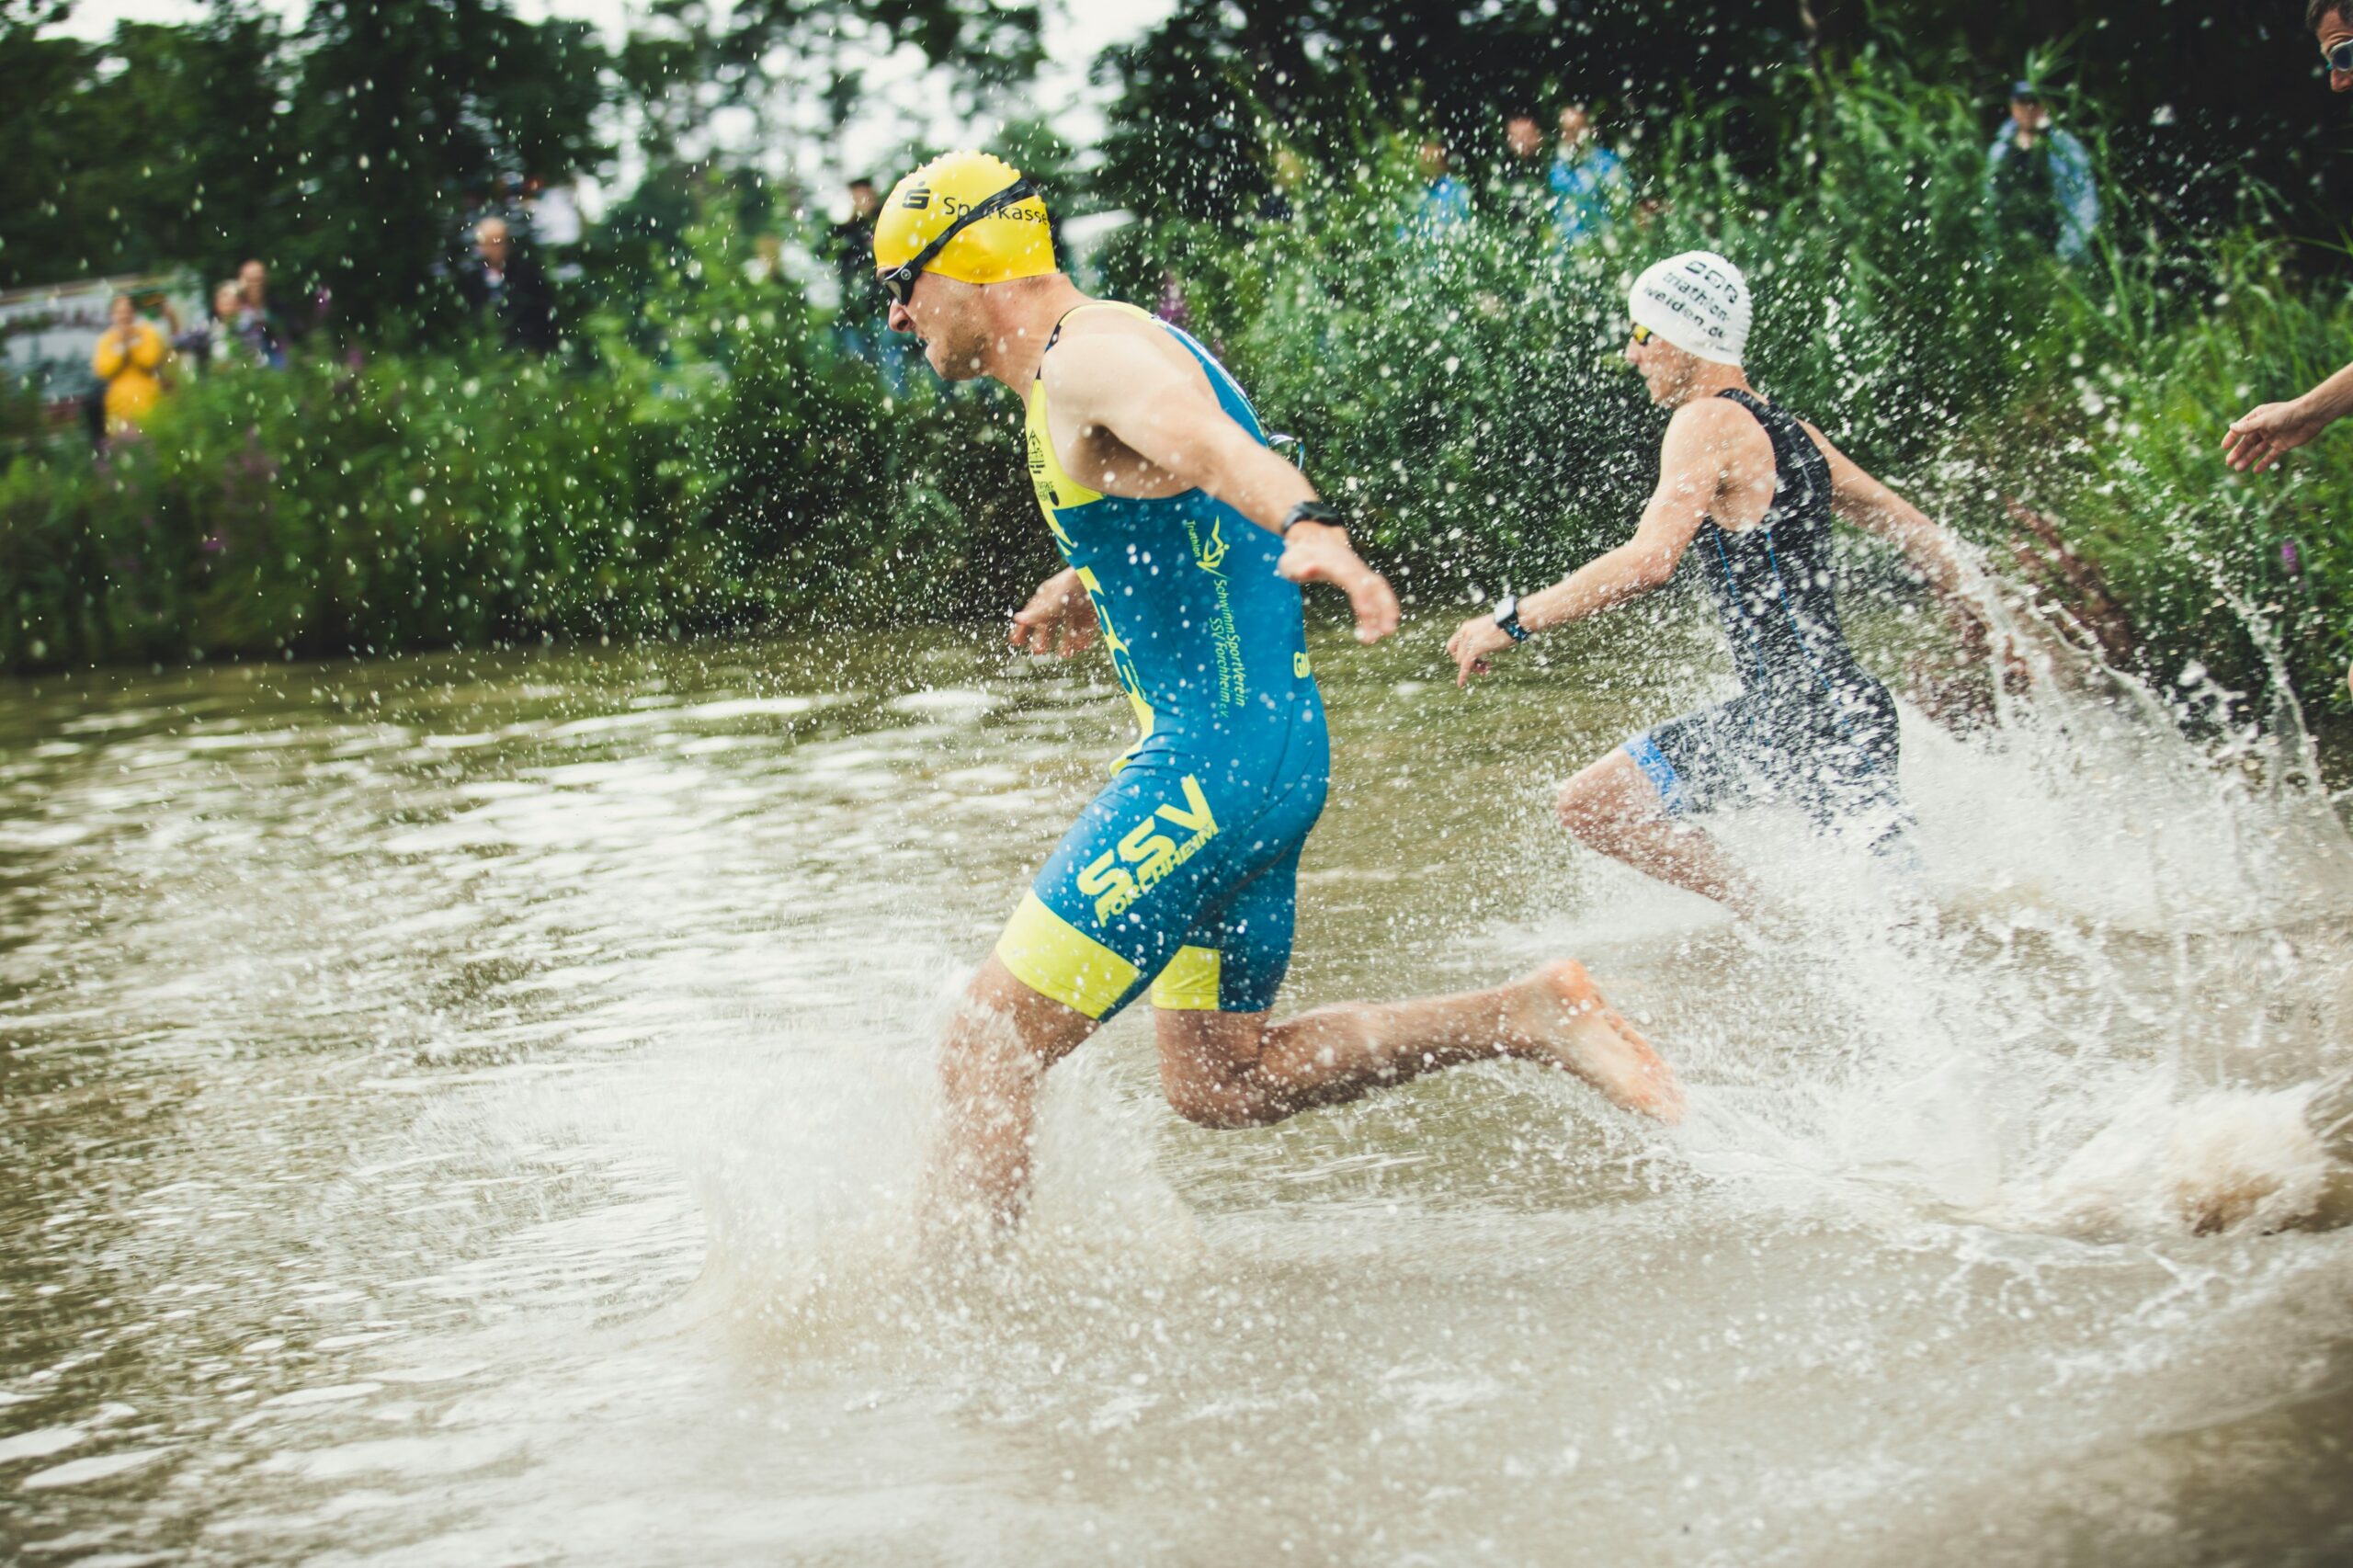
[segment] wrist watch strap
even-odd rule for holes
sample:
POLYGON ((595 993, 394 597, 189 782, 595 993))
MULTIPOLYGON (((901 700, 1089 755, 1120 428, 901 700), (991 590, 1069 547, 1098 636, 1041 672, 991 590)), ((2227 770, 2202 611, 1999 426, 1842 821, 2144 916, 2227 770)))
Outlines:
POLYGON ((1285 514, 1279 526, 1278 532, 1285 537, 1297 523, 1311 522, 1346 528, 1345 518, 1336 508, 1320 501, 1307 500, 1296 504, 1285 514))

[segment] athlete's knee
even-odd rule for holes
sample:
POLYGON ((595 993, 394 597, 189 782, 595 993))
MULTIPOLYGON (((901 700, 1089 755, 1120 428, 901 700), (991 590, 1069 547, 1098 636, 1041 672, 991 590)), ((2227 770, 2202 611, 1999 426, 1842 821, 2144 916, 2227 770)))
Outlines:
POLYGON ((1164 1085, 1170 1108, 1188 1121, 1207 1129, 1229 1131, 1265 1127, 1284 1119, 1289 1113, 1252 1087, 1188 1083, 1164 1085))
POLYGON ((1610 791, 1597 788, 1582 774, 1564 784, 1556 800, 1556 813, 1563 827, 1575 838, 1597 848, 1616 840, 1625 824, 1623 802, 1612 800, 1610 791))
POLYGON ((1162 1076, 1164 1095, 1176 1113, 1196 1125, 1217 1130, 1236 1130, 1267 1126, 1285 1119, 1294 1108, 1286 1105, 1253 1065, 1194 1061, 1176 1067, 1165 1062, 1162 1076))

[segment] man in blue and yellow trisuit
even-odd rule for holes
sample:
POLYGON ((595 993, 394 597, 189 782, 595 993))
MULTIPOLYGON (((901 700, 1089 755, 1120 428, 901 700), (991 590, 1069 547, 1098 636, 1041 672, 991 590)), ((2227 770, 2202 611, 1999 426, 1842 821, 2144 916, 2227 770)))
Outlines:
POLYGON ((1042 1072, 1149 987, 1155 1008, 1163 1086, 1174 1108, 1205 1126, 1255 1127, 1462 1062, 1517 1055, 1577 1074, 1620 1105, 1673 1121, 1682 1108, 1674 1075, 1571 960, 1494 991, 1384 1005, 1338 1004, 1274 1025, 1268 1016, 1290 958, 1299 853, 1324 804, 1331 760, 1324 717, 1304 643, 1301 584, 1327 581, 1347 594, 1362 642, 1393 631, 1399 605, 1301 473, 1269 449, 1251 404, 1232 376, 1192 337, 1130 305, 1087 299, 1056 268, 1043 201, 1012 167, 983 153, 938 157, 898 182, 879 218, 874 250, 893 329, 916 335, 933 369, 950 381, 991 377, 1024 398, 1029 466, 1045 517, 1068 564, 1016 615, 1011 640, 1032 653, 1076 653, 1100 637, 1136 713, 1141 737, 1040 871, 968 991, 943 1047, 947 1124, 933 1212, 1016 1221, 1029 1184, 1035 1089, 1042 1072))

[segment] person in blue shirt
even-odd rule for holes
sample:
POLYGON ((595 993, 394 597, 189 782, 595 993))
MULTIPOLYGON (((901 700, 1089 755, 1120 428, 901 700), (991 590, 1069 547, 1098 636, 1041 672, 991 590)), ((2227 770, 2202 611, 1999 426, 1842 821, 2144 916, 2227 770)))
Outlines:
POLYGON ((2010 115, 1988 152, 1987 191, 1997 220, 2005 228, 2024 231, 2049 245, 2061 261, 2074 263, 2085 256, 2100 214, 2096 178, 2088 152, 2078 138, 2052 125, 2048 108, 2035 84, 2022 79, 2013 85, 2010 115))
POLYGON ((1426 184, 1425 190, 1400 231, 1401 237, 1441 242, 1468 225, 1473 217, 1470 191, 1451 175, 1449 152, 1445 143, 1434 138, 1423 141, 1417 152, 1417 165, 1426 184))
POLYGON ((1558 118, 1559 136, 1556 156, 1549 175, 1555 203, 1555 219, 1564 248, 1574 248, 1585 240, 1597 236, 1610 226, 1625 193, 1627 178, 1622 160, 1596 136, 1587 107, 1578 102, 1563 107, 1558 118))

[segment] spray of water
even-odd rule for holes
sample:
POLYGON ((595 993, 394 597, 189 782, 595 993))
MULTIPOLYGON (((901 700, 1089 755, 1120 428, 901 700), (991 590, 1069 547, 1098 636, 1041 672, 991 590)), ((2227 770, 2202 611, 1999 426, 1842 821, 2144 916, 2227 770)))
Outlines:
POLYGON ((1794 938, 1772 944, 1734 1005, 1747 1018, 1702 1061, 1688 1153, 1701 1174, 1815 1201, 1825 1190, 1984 1225, 2094 1237, 2185 1230, 2199 1233, 2336 1222, 2344 1131, 2325 1114, 2353 1041, 2344 976, 2353 962, 2353 847, 2320 785, 2316 756, 2267 626, 2245 603, 2238 606, 2273 672, 2268 711, 2194 668, 2168 693, 2109 663, 2060 616, 1996 608, 1992 616, 2028 678, 2000 681, 1989 722, 1956 737, 1906 707, 1904 770, 1919 817, 1920 873, 1909 878, 1768 815, 1729 828, 1742 853, 1794 896, 1802 917, 1794 938))

